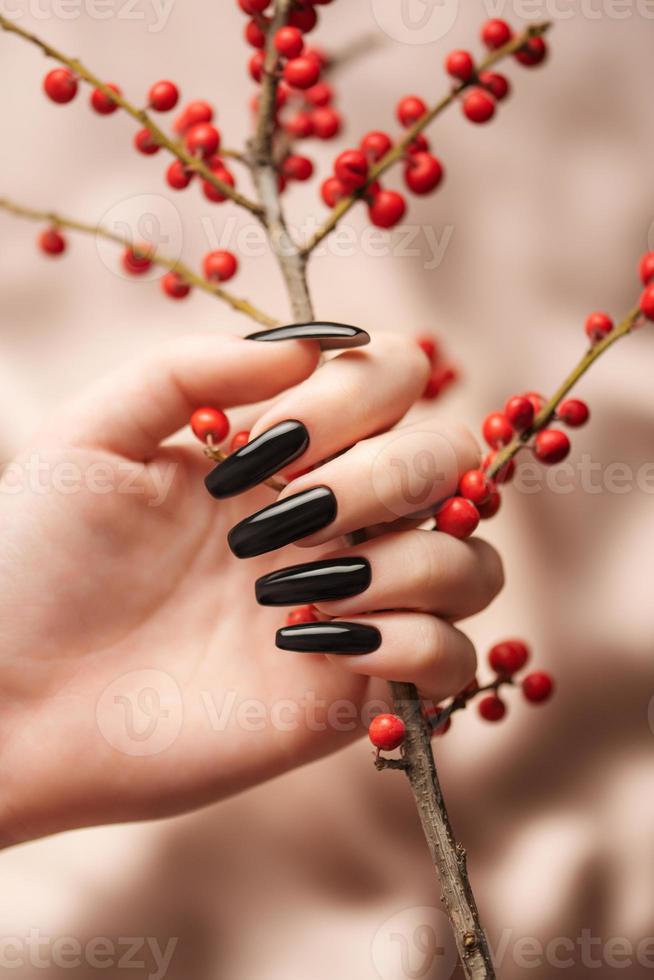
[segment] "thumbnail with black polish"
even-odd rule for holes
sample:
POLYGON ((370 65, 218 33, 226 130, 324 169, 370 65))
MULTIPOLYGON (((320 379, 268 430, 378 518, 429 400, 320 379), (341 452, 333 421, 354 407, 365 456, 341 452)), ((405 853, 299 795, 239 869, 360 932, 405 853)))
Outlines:
POLYGON ((300 604, 341 599, 362 593, 369 587, 371 580, 371 568, 367 559, 355 557, 325 559, 284 568, 259 578, 255 584, 256 599, 260 604, 268 606, 278 606, 300 604))
POLYGON ((280 548, 319 530, 333 522, 337 513, 337 503, 334 494, 328 487, 318 486, 277 501, 241 521, 231 529, 228 535, 228 543, 233 553, 240 558, 253 557, 280 548))
POLYGON ((276 644, 279 649, 293 652, 347 654, 353 655, 371 653, 381 645, 381 633, 376 627, 364 624, 341 621, 330 621, 327 622, 308 623, 285 627, 276 632, 276 644))
POLYGON ((370 336, 365 330, 349 325, 331 322, 310 322, 276 327, 249 334, 245 339, 268 342, 272 341, 295 340, 318 340, 322 350, 354 348, 366 345, 370 342, 370 336))
POLYGON ((212 496, 219 499, 226 498, 245 491, 257 485, 302 455, 309 445, 309 435, 305 426, 297 420, 285 420, 269 429, 234 453, 216 467, 205 479, 205 485, 212 496))

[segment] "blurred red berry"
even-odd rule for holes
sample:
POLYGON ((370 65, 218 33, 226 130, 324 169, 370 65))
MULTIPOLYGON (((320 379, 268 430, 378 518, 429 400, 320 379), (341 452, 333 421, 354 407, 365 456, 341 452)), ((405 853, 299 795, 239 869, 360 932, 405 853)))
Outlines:
POLYGON ((78 88, 78 81, 73 73, 70 69, 63 67, 51 69, 45 77, 43 83, 43 87, 46 94, 52 101, 58 104, 65 104, 71 101, 76 95, 78 88))
MULTIPOLYGON (((90 98, 90 104, 94 111, 101 115, 107 115, 111 114, 119 108, 118 103, 113 99, 101 90, 96 88, 92 92, 90 98)), ((107 88, 121 96, 121 91, 118 86, 112 83, 107 83, 107 88)))
POLYGON ((293 59, 298 57, 302 52, 304 48, 304 41, 302 33, 297 27, 287 25, 278 29, 275 34, 274 39, 274 45, 278 53, 286 58, 293 59))
POLYGON ((449 75, 463 82, 468 82, 473 75, 475 68, 473 59, 469 52, 464 50, 454 50, 447 55, 445 61, 445 69, 449 75))
POLYGON ((364 135, 360 143, 360 148, 363 152, 368 160, 374 163, 378 162, 392 147, 392 142, 390 138, 386 133, 379 131, 371 131, 364 135))
POLYGON ((289 134, 299 139, 308 137, 312 135, 314 130, 314 126, 311 114, 307 112, 301 111, 298 112, 284 123, 284 127, 289 134))
POLYGON ((328 106, 315 108, 311 114, 311 119, 313 126, 314 135, 320 139, 327 140, 332 138, 340 133, 341 123, 341 118, 338 112, 328 106))
POLYGON ((654 251, 651 251, 642 256, 639 265, 639 272, 642 283, 646 285, 654 279, 654 251))
POLYGON ((492 490, 492 485, 482 470, 474 469, 466 472, 461 478, 459 486, 459 491, 460 495, 478 506, 487 502, 490 498, 492 490))
POLYGON ((287 626, 299 625, 303 623, 318 622, 318 617, 315 608, 311 605, 305 605, 292 610, 287 614, 285 622, 287 626))
POLYGON ((481 504, 476 505, 481 519, 484 520, 490 519, 496 515, 500 508, 501 504, 501 497, 499 492, 497 489, 493 489, 488 500, 481 504))
MULTIPOLYGON (((216 178, 231 187, 234 187, 235 183, 234 177, 231 173, 220 161, 217 160, 209 166, 216 178)), ((203 181, 202 188, 204 196, 209 200, 215 203, 221 203, 227 200, 226 195, 218 188, 208 181, 203 181)))
POLYGON ((514 430, 512 424, 504 413, 500 412, 491 412, 485 419, 482 426, 482 434, 488 445, 492 448, 496 449, 506 445, 511 442, 514 436, 514 430))
POLYGON ((479 81, 482 87, 491 93, 496 101, 501 101, 506 98, 510 91, 510 85, 508 79, 502 74, 490 71, 484 71, 479 73, 479 81))
POLYGON ((265 46, 266 39, 266 35, 256 20, 250 20, 246 25, 244 33, 247 43, 252 47, 260 49, 265 46))
POLYGON ((399 101, 396 110, 397 118, 403 127, 408 128, 425 115, 428 110, 425 102, 420 98, 416 96, 406 96, 399 101))
POLYGON ((590 414, 587 404, 581 400, 572 398, 562 401, 557 410, 557 415, 560 420, 571 427, 578 427, 583 425, 588 421, 590 414))
POLYGON ((486 46, 491 49, 496 49, 502 47, 512 39, 513 33, 511 28, 507 22, 498 18, 494 18, 487 21, 482 25, 481 32, 481 39, 486 46))
POLYGON ((529 658, 529 648, 522 640, 507 640, 494 645, 489 652, 488 658, 491 668, 499 675, 506 677, 511 677, 525 666, 529 658))
POLYGON ((203 264, 203 270, 205 278, 212 281, 218 281, 222 282, 227 281, 233 277, 236 273, 238 268, 238 261, 236 257, 232 252, 225 250, 216 250, 209 253, 204 257, 203 264))
POLYGON ((230 451, 234 452, 244 447, 249 442, 250 432, 245 430, 237 432, 233 437, 230 444, 230 451))
POLYGON ((547 672, 535 672, 526 676, 522 682, 522 690, 525 697, 530 703, 541 703, 548 700, 551 696, 554 689, 554 685, 552 677, 547 672))
POLYGON ((182 134, 193 126, 203 123, 211 123, 214 116, 214 112, 212 106, 207 102, 203 100, 194 100, 186 105, 182 110, 173 123, 173 127, 176 132, 182 134))
POLYGON ((504 413, 511 424, 517 431, 522 431, 530 427, 533 422, 535 413, 532 401, 527 396, 514 396, 506 402, 504 413))
POLYGON ((563 431, 552 429, 544 429, 537 434, 534 443, 534 454, 538 460, 546 464, 550 465, 558 463, 567 457, 570 450, 570 442, 567 435, 563 431))
POLYGON ((370 219, 375 226, 386 228, 394 227, 403 218, 406 208, 406 203, 401 194, 391 190, 380 190, 369 203, 368 212, 370 219))
POLYGON ((165 79, 154 84, 150 89, 148 97, 149 106, 156 111, 166 112, 174 108, 178 101, 179 97, 179 90, 175 84, 165 79))
POLYGON ((462 109, 466 117, 472 122, 479 124, 485 123, 491 119, 495 112, 495 102, 492 96, 482 88, 471 88, 464 97, 462 103, 462 109))
POLYGON ((654 320, 654 283, 650 283, 641 294, 640 303, 640 307, 641 311, 646 318, 650 320, 654 320))
POLYGON ((284 79, 291 87, 301 89, 308 89, 316 83, 320 75, 320 67, 316 59, 304 56, 300 56, 287 61, 283 70, 283 75, 284 79))
POLYGON ((438 187, 443 177, 443 168, 438 158, 427 152, 419 152, 408 156, 404 173, 404 179, 409 190, 418 195, 428 194, 438 187))
POLYGON ((269 0, 239 0, 239 5, 244 12, 253 16, 261 13, 265 10, 269 3, 269 0))
POLYGON ((321 197, 327 206, 333 207, 343 198, 348 196, 348 191, 337 177, 330 177, 325 180, 321 186, 321 197))
POLYGON ((122 264, 126 273, 137 276, 144 274, 152 267, 152 247, 144 243, 137 246, 125 248, 122 258, 122 264))
POLYGON ((548 51, 545 40, 541 37, 533 37, 528 40, 525 45, 515 52, 514 57, 518 62, 527 67, 533 67, 539 65, 545 61, 548 51))
POLYGON ((294 26, 298 27, 304 34, 308 33, 317 25, 317 14, 311 5, 293 8, 289 16, 289 23, 294 26))
POLYGON ((174 160, 167 169, 166 174, 166 181, 170 187, 177 190, 181 190, 188 187, 194 175, 192 170, 187 169, 181 160, 174 160))
POLYGON ((195 155, 200 155, 204 157, 210 157, 217 152, 220 144, 220 133, 213 125, 206 123, 200 123, 192 126, 187 132, 185 139, 186 146, 189 152, 195 155))
POLYGON ((363 151, 356 149, 350 149, 344 151, 337 156, 334 165, 334 171, 335 175, 348 190, 353 190, 361 188, 367 182, 368 172, 368 163, 363 151))
POLYGON ((164 275, 161 280, 161 287, 164 293, 169 297, 175 299, 182 299, 189 295, 191 288, 190 284, 176 271, 171 270, 164 275))
POLYGON ((56 256, 62 254, 66 248, 66 240, 58 229, 54 228, 48 228, 41 232, 38 237, 38 246, 43 253, 49 256, 56 256))
POLYGON ((589 314, 585 322, 585 331, 590 341, 595 343, 601 340, 613 330, 614 326, 613 320, 605 313, 601 312, 594 312, 589 314))
POLYGON ((299 181, 305 181, 311 178, 313 174, 314 168, 312 161, 305 157, 295 154, 290 154, 284 161, 282 167, 282 171, 285 177, 299 181))
POLYGON ((437 357, 438 349, 436 340, 432 336, 425 335, 415 338, 418 345, 423 351, 430 362, 430 363, 434 363, 437 357))
POLYGON ((483 697, 478 703, 478 712, 483 719, 490 722, 496 722, 501 720, 506 714, 506 707, 503 701, 497 695, 493 694, 483 697))
POLYGON ((333 96, 333 92, 331 86, 325 82, 320 81, 306 90, 305 95, 306 100, 316 107, 324 107, 331 103, 333 96))
MULTIPOLYGON (((510 458, 493 477, 493 481, 499 485, 509 482, 513 477, 515 473, 515 460, 510 458)), ((485 458, 482 465, 483 470, 487 470, 493 465, 498 454, 498 450, 492 450, 485 458)))
POLYGON ((534 414, 537 415, 546 404, 546 400, 544 396, 537 392, 530 391, 524 393, 524 397, 530 401, 534 409, 534 414))

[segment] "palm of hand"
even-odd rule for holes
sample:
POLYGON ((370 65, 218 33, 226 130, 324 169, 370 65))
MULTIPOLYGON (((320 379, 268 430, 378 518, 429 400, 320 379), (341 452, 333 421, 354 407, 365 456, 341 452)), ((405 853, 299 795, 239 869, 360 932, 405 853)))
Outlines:
POLYGON ((340 697, 360 706, 368 686, 367 679, 344 673, 323 658, 282 654, 274 648, 274 632, 285 612, 257 607, 253 593, 254 578, 295 559, 289 552, 243 562, 233 557, 225 541, 229 527, 270 500, 268 488, 220 504, 207 494, 202 481, 208 465, 197 448, 163 448, 146 466, 102 451, 65 448, 42 455, 51 476, 70 466, 79 476, 76 492, 21 493, 7 500, 8 555, 20 553, 30 572, 21 586, 20 568, 0 565, 0 574, 7 581, 5 613, 32 605, 0 679, 7 703, 3 732, 5 766, 9 773, 19 773, 27 766, 37 774, 38 800, 25 800, 22 836, 33 836, 61 826, 156 815, 198 805, 332 750, 360 730, 349 717, 341 726, 325 724, 325 707, 340 697), (48 814, 46 826, 31 824, 33 810, 48 814), (117 492, 102 492, 101 472, 117 492), (38 549, 48 548, 48 562, 38 563, 38 549))

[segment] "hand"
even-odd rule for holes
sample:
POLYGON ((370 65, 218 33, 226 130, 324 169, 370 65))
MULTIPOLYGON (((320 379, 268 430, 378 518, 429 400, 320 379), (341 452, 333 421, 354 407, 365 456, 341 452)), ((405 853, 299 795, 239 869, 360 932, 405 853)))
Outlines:
MULTIPOLYGON (((343 746, 363 732, 365 700, 383 691, 371 678, 414 680, 424 695, 436 699, 458 691, 476 670, 473 647, 451 622, 483 608, 502 586, 501 562, 492 548, 480 540, 459 541, 438 533, 402 529, 407 515, 427 510, 455 489, 460 473, 478 463, 478 448, 466 431, 431 417, 396 428, 421 393, 427 372, 426 358, 414 343, 384 334, 366 349, 344 352, 317 369, 318 345, 308 342, 267 343, 205 336, 182 339, 104 381, 59 415, 4 473, 0 493, 3 550, 0 556, 0 691, 1 837, 6 844, 77 826, 160 816, 199 806, 343 746), (243 520, 275 501, 268 486, 216 501, 202 483, 212 466, 197 444, 161 444, 185 425, 193 409, 207 403, 227 408, 271 399, 253 428, 253 438, 289 418, 302 423, 310 440, 302 455, 285 465, 289 447, 264 438, 267 465, 275 455, 284 476, 316 466, 290 482, 280 499, 324 487, 289 510, 278 507, 253 524, 243 520), (331 649, 329 654, 278 651, 274 637, 286 613, 255 603, 254 582, 282 567, 332 554, 357 559, 339 570, 321 565, 303 602, 314 596, 322 614, 357 624, 343 629, 335 640, 286 632, 278 641, 288 647, 331 649), (372 540, 343 548, 343 534, 372 526, 372 540), (301 536, 301 550, 276 546, 301 536), (258 557, 236 558, 226 541, 237 550, 258 557), (355 593, 325 602, 316 596, 355 593), (360 652, 338 655, 343 646, 360 652)), ((237 488, 265 464, 260 448, 244 463, 231 457, 213 476, 215 493, 237 488)), ((307 583, 286 574, 258 581, 259 599, 296 604, 307 583)))

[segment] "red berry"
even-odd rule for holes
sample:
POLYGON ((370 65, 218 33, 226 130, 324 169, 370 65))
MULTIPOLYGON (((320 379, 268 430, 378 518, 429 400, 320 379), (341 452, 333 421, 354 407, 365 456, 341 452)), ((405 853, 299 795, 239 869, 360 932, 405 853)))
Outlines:
POLYGON ((590 414, 587 404, 581 400, 572 398, 562 401, 557 410, 557 415, 560 420, 571 427, 578 427, 585 424, 589 418, 590 414))
POLYGON ((502 74, 490 71, 484 71, 479 74, 479 81, 482 87, 490 92, 496 101, 500 101, 507 97, 510 91, 510 85, 508 79, 502 74))
POLYGON ((433 337, 426 335, 416 338, 416 342, 423 351, 432 365, 437 358, 438 349, 436 340, 433 337))
POLYGON ((366 183, 368 175, 368 163, 364 154, 361 150, 353 149, 343 151, 337 156, 334 165, 334 169, 335 175, 348 190, 354 190, 360 188, 366 183))
POLYGON ((235 434, 230 443, 230 451, 234 452, 244 447, 249 442, 250 432, 244 430, 235 434))
POLYGON ((443 175, 443 168, 439 160, 430 153, 418 152, 408 156, 404 174, 404 178, 409 190, 418 195, 428 194, 434 190, 441 182, 443 175))
POLYGON ((218 281, 226 281, 232 278, 238 270, 238 261, 236 257, 232 252, 225 250, 216 250, 209 253, 204 257, 203 264, 203 269, 206 279, 218 281))
POLYGON ((341 116, 332 108, 327 106, 316 108, 311 114, 311 118, 314 134, 317 138, 325 140, 330 139, 339 133, 341 126, 341 116))
POLYGON ((503 46, 511 40, 513 35, 511 27, 503 20, 497 18, 486 21, 483 25, 481 31, 481 39, 486 46, 491 49, 496 49, 503 46))
POLYGON ((646 318, 650 320, 654 320, 654 283, 650 283, 641 294, 640 303, 640 307, 641 311, 646 318))
POLYGON ((535 415, 534 406, 531 400, 525 396, 514 396, 507 401, 504 411, 507 418, 512 426, 518 431, 522 431, 528 428, 532 425, 535 415))
POLYGON ((443 710, 443 705, 434 705, 436 706, 426 708, 424 713, 429 723, 432 730, 432 734, 438 736, 444 735, 451 727, 452 720, 450 715, 443 721, 437 724, 436 725, 436 720, 443 710))
POLYGON ((304 34, 308 33, 316 26, 317 20, 317 14, 311 6, 297 7, 290 12, 289 19, 289 24, 298 27, 304 34))
POLYGON ((370 162, 377 163, 392 147, 392 142, 390 138, 386 133, 379 131, 371 131, 364 135, 360 143, 360 148, 370 162))
POLYGON ((278 53, 286 58, 292 59, 296 58, 302 53, 304 46, 304 42, 302 33, 297 27, 291 26, 285 26, 278 29, 274 37, 274 45, 278 53))
POLYGON ((300 111, 284 123, 286 131, 298 139, 306 138, 312 135, 314 130, 314 126, 311 114, 307 112, 300 111))
POLYGON ((144 274, 151 268, 152 262, 152 247, 146 244, 140 244, 139 246, 129 247, 123 252, 122 262, 125 272, 131 275, 140 275, 144 274))
MULTIPOLYGON (((205 197, 209 200, 215 203, 221 203, 228 199, 223 192, 208 181, 203 181, 202 187, 205 197)), ((224 183, 232 187, 235 187, 235 181, 233 176, 220 161, 217 161, 211 165, 211 169, 215 176, 224 183)))
POLYGON ((533 37, 528 40, 525 45, 515 52, 515 59, 526 67, 533 67, 539 65, 546 59, 548 51, 545 40, 541 37, 533 37))
POLYGON ((155 142, 150 132, 146 127, 136 132, 134 139, 134 144, 136 149, 141 153, 145 155, 152 155, 157 153, 161 148, 159 144, 155 142))
POLYGON ((193 126, 188 130, 185 140, 186 146, 189 152, 193 154, 199 154, 206 158, 211 156, 217 152, 220 144, 220 136, 219 132, 213 125, 206 123, 201 123, 193 126))
POLYGON ((559 430, 549 429, 544 429, 537 434, 534 444, 534 454, 538 460, 546 464, 550 465, 558 463, 565 459, 570 450, 570 442, 566 434, 559 430))
POLYGON ((404 740, 406 732, 406 727, 402 719, 395 715, 391 714, 380 714, 374 718, 370 724, 368 732, 370 740, 374 746, 379 749, 389 751, 394 749, 401 745, 404 740))
POLYGON ((492 448, 496 449, 506 445, 512 441, 514 434, 513 426, 505 414, 501 412, 491 412, 485 419, 482 426, 482 433, 488 445, 492 448))
POLYGON ((312 161, 305 157, 296 154, 292 154, 285 158, 282 168, 282 172, 286 178, 301 181, 305 181, 311 178, 313 174, 314 168, 312 161))
POLYGON ((594 312, 589 314, 585 322, 585 332, 593 344, 601 340, 609 333, 613 330, 614 326, 612 319, 606 313, 600 312, 594 312))
POLYGON ((546 404, 546 400, 544 396, 536 392, 525 392, 523 396, 530 401, 534 409, 534 414, 537 415, 546 404))
POLYGON ((484 520, 490 519, 496 515, 500 508, 501 504, 501 497, 499 492, 497 489, 493 489, 488 500, 485 503, 476 505, 481 519, 484 520))
POLYGON ((436 513, 436 524, 437 530, 463 540, 473 534, 479 524, 479 512, 471 501, 462 497, 455 496, 447 500, 441 505, 436 513))
POLYGON ((320 107, 329 105, 333 98, 333 92, 331 86, 325 82, 319 81, 318 83, 310 87, 305 93, 306 100, 316 107, 320 107))
POLYGON ((192 171, 188 170, 180 160, 174 160, 167 169, 166 174, 166 181, 170 187, 177 190, 181 190, 188 187, 194 175, 192 171))
POLYGON ((489 652, 488 658, 491 668, 499 675, 506 677, 511 677, 525 666, 529 657, 529 650, 526 644, 519 640, 508 640, 494 645, 489 652))
POLYGON ((57 228, 48 228, 41 232, 38 237, 38 245, 41 251, 50 256, 54 256, 62 254, 66 248, 66 240, 57 228))
POLYGON ((646 286, 654 277, 654 251, 645 254, 642 257, 639 264, 639 272, 642 283, 646 286))
POLYGON ((475 469, 467 472, 461 477, 459 488, 460 495, 468 500, 477 506, 486 503, 490 498, 492 490, 492 485, 482 470, 475 469))
POLYGON ((178 101, 179 97, 179 90, 175 84, 166 80, 155 83, 150 89, 148 97, 150 107, 157 111, 165 112, 174 108, 178 101))
POLYGON ((268 6, 269 0, 239 0, 239 5, 244 12, 253 16, 263 12, 266 8, 268 6))
POLYGON ((389 228, 395 226, 404 216, 407 204, 401 194, 391 190, 381 190, 373 198, 368 207, 368 213, 371 221, 376 227, 389 228))
POLYGON ((184 133, 193 126, 202 123, 209 123, 213 120, 214 114, 212 106, 207 102, 203 100, 196 100, 187 104, 182 110, 175 120, 173 126, 176 132, 180 133, 184 133))
MULTIPOLYGON (((509 459, 493 477, 493 481, 497 484, 501 484, 509 482, 513 478, 515 471, 515 463, 514 459, 509 459)), ((482 465, 483 470, 487 470, 493 465, 498 454, 498 450, 492 450, 485 458, 482 465)))
POLYGON ((462 108, 465 115, 470 121, 478 124, 482 124, 490 120, 493 116, 495 112, 495 102, 491 95, 482 88, 472 88, 465 96, 462 103, 462 108))
POLYGON ((552 694, 554 689, 554 685, 552 677, 547 672, 535 672, 526 676, 522 682, 522 690, 525 697, 530 703, 540 703, 548 700, 552 694))
POLYGON ((186 297, 190 292, 191 288, 190 284, 186 281, 175 271, 171 270, 164 275, 161 280, 161 287, 166 295, 174 299, 181 299, 186 297))
POLYGON ((453 367, 449 366, 437 367, 431 372, 421 398, 429 399, 433 399, 439 396, 447 385, 451 384, 457 377, 457 372, 453 367))
MULTIPOLYGON (((90 102, 91 106, 96 113, 103 115, 107 115, 111 114, 119 108, 118 103, 99 89, 95 88, 91 93, 90 102)), ((119 87, 112 83, 107 83, 107 88, 119 95, 122 93, 119 87)))
POLYGON ((399 101, 396 110, 397 117, 403 127, 408 128, 425 115, 427 111, 427 106, 421 98, 414 96, 406 96, 399 101))
POLYGON ((246 41, 252 47, 260 49, 265 46, 266 39, 266 35, 255 19, 254 19, 247 22, 244 33, 246 41))
POLYGON ((199 440, 205 442, 211 437, 212 441, 217 444, 222 442, 229 433, 229 422, 226 415, 222 410, 212 407, 200 407, 193 412, 190 419, 190 425, 193 432, 199 440))
POLYGON ((318 619, 315 609, 312 605, 307 605, 291 610, 286 617, 286 625, 289 626, 298 625, 304 623, 316 622, 318 619))
POLYGON ((430 149, 430 145, 427 139, 424 135, 424 133, 419 133, 409 145, 407 149, 407 155, 420 152, 428 152, 430 149))
POLYGON ((333 208, 342 198, 349 196, 347 190, 342 183, 337 177, 326 178, 321 187, 321 196, 326 205, 333 208))
POLYGON ((314 57, 300 56, 287 61, 283 70, 283 76, 285 81, 294 88, 303 89, 307 89, 316 84, 320 75, 320 66, 314 57))
POLYGON ((474 73, 474 62, 470 53, 464 50, 454 50, 447 55, 445 62, 445 69, 449 75, 463 82, 468 82, 474 73))
POLYGON ((491 722, 496 722, 501 720, 506 713, 506 707, 503 701, 497 695, 493 694, 481 699, 478 704, 478 710, 481 717, 485 720, 491 722))
POLYGON ((261 50, 258 50, 253 53, 248 62, 248 71, 253 80, 258 83, 262 81, 265 59, 265 51, 261 50))
POLYGON ((46 94, 53 102, 60 104, 65 104, 71 101, 76 95, 78 88, 78 83, 76 78, 72 71, 64 67, 52 69, 45 77, 43 83, 43 87, 46 94))

